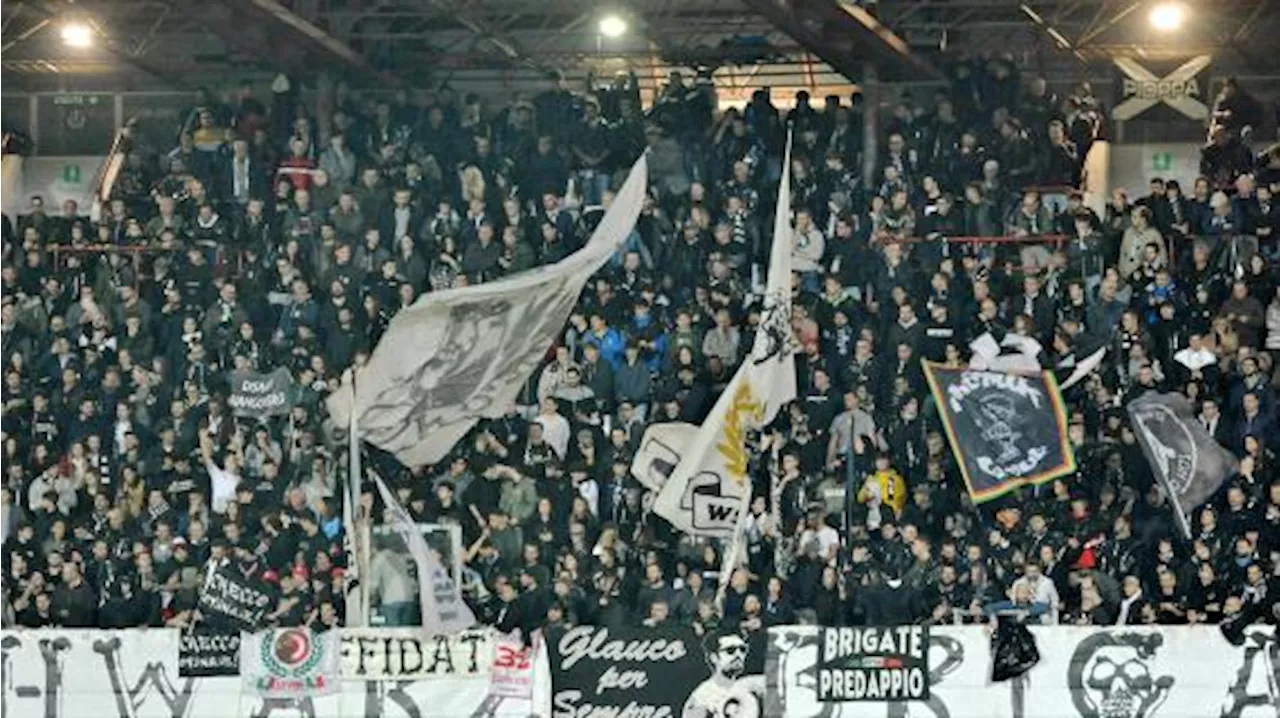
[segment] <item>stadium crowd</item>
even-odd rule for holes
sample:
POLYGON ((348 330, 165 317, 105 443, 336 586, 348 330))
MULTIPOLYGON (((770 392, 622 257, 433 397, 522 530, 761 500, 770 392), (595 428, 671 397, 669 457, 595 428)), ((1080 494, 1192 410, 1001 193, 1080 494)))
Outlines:
MULTIPOLYGON (((549 624, 738 626, 748 632, 801 619, 825 624, 976 621, 1010 606, 1055 624, 1209 623, 1280 597, 1280 428, 1276 425, 1280 308, 1275 262, 1280 259, 1280 152, 1250 154, 1231 89, 1221 94, 1202 176, 1152 181, 1148 192, 1116 189, 1101 216, 1076 191, 1091 144, 1105 135, 1105 112, 1086 84, 1064 97, 1001 61, 956 65, 952 89, 922 101, 905 94, 884 117, 872 183, 863 183, 862 96, 825 98, 820 108, 804 92, 784 111, 761 89, 743 109, 719 110, 709 78, 674 75, 645 112, 633 77, 574 91, 564 82, 498 109, 447 88, 375 99, 341 91, 324 123, 281 81, 265 103, 249 88, 200 98, 174 147, 125 127, 125 163, 99 222, 71 202, 5 218, 3 270, 3 565, 5 625, 89 627, 189 625, 208 561, 227 563, 274 595, 268 623, 326 628, 342 622, 346 568, 341 499, 347 463, 322 403, 346 368, 365 361, 392 318, 425 292, 493 280, 565 257, 583 244, 632 162, 648 148, 651 194, 627 246, 590 284, 547 363, 506 418, 484 421, 441 465, 408 470, 370 447, 368 459, 420 521, 461 525, 464 594, 483 621, 527 633, 549 624), (717 601, 721 546, 673 533, 628 471, 645 426, 656 421, 701 422, 753 341, 764 261, 773 240, 792 243, 800 398, 757 438, 747 560, 717 601), (974 507, 940 427, 919 360, 965 364, 970 340, 985 332, 1037 338, 1046 368, 1062 366, 1092 342, 1110 348, 1099 371, 1066 393, 1077 474, 974 507), (1194 541, 1184 541, 1128 426, 1123 405, 1149 389, 1184 392, 1197 403, 1209 431, 1240 458, 1239 472, 1193 517, 1194 541), (229 371, 287 368, 296 384, 287 418, 238 417, 227 405, 229 371), (769 236, 786 127, 794 128, 792 237, 769 236)), ((362 579, 395 621, 415 622, 416 588, 376 568, 362 579)), ((360 512, 381 519, 380 500, 366 483, 360 512)))

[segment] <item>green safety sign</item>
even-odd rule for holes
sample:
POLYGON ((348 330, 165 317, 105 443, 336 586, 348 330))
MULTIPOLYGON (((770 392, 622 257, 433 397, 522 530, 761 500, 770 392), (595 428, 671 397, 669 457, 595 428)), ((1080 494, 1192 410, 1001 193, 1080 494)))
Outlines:
POLYGON ((78 184, 81 180, 81 169, 79 165, 63 165, 62 178, 65 183, 78 184))
POLYGON ((1158 152, 1153 154, 1152 169, 1158 171, 1167 171, 1172 168, 1173 160, 1171 152, 1158 152))

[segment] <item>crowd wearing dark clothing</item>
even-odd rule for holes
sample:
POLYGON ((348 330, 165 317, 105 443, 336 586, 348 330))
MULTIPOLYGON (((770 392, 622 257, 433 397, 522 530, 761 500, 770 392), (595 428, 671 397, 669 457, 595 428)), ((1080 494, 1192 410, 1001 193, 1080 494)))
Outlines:
MULTIPOLYGON (((507 417, 481 422, 439 466, 407 468, 368 446, 365 467, 385 478, 415 520, 460 528, 463 593, 482 621, 506 630, 568 624, 734 626, 749 632, 801 620, 830 624, 976 621, 1007 607, 1059 624, 1202 623, 1274 605, 1280 592, 1280 430, 1276 426, 1280 307, 1276 271, 1280 152, 1256 160, 1239 137, 1228 148, 1239 157, 1205 166, 1221 176, 1157 181, 1142 198, 1117 191, 1095 212, 1077 191, 1091 144, 1105 136, 1104 111, 1086 84, 1065 98, 1006 63, 956 64, 952 88, 924 103, 904 94, 883 120, 872 182, 864 181, 860 95, 780 109, 763 89, 741 110, 719 110, 709 78, 674 76, 645 111, 632 77, 577 91, 564 83, 497 109, 447 90, 368 100, 341 93, 323 124, 281 83, 268 103, 242 88, 234 97, 203 96, 172 151, 126 127, 123 168, 100 219, 91 222, 73 202, 6 219, 3 262, 4 484, 1 490, 6 622, 26 627, 190 625, 207 565, 226 565, 275 596, 266 623, 327 628, 342 622, 349 568, 341 503, 349 463, 323 405, 346 369, 364 363, 395 315, 428 292, 496 280, 567 256, 584 243, 639 153, 648 151, 651 194, 625 247, 590 283, 557 344, 507 417), (722 578, 721 545, 674 533, 629 470, 645 427, 656 422, 702 422, 754 341, 768 250, 779 240, 792 247, 798 399, 752 441, 753 497, 744 564, 722 578), (984 334, 1037 339, 1042 366, 1058 370, 1089 346, 1109 347, 1100 370, 1066 393, 1078 473, 977 507, 969 499, 925 382, 920 360, 965 365, 970 341, 984 334), (1182 391, 1196 403, 1208 431, 1241 459, 1238 472, 1191 517, 1194 539, 1185 541, 1128 425, 1123 406, 1147 391, 1182 391), (237 417, 227 404, 229 373, 280 368, 295 380, 288 417, 237 417), (793 134, 791 236, 770 236, 787 130, 793 134), (948 237, 1000 237, 1000 243, 949 243, 948 237)), ((363 478, 356 522, 384 520, 378 493, 363 478)))

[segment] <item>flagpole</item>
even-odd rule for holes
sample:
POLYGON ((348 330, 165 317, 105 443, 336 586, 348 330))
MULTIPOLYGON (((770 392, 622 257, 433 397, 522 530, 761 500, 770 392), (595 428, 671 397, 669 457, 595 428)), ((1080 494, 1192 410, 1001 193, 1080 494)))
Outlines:
MULTIPOLYGON (((736 567, 739 553, 743 551, 746 526, 754 491, 754 482, 749 473, 744 478, 747 484, 743 493, 736 522, 726 554, 723 558, 716 599, 718 608, 723 616, 724 601, 732 574, 736 567)), ((790 206, 783 206, 784 197, 789 197, 792 130, 788 127, 778 194, 779 204, 775 206, 774 229, 770 253, 770 270, 766 276, 766 283, 785 281, 789 284, 790 278, 772 277, 773 261, 778 242, 791 242, 790 206)), ((761 336, 757 334, 755 346, 744 362, 755 362, 761 351, 761 336)), ((776 479, 770 471, 769 497, 772 502, 776 491, 776 479)), ((765 296, 764 309, 768 309, 769 297, 765 296)), ((732 391, 734 385, 732 381, 725 393, 732 391)), ((789 343, 792 337, 786 336, 782 340, 789 343)))
POLYGON ((346 626, 351 627, 368 626, 368 606, 366 601, 364 581, 368 579, 367 573, 362 570, 362 552, 357 520, 362 472, 359 431, 355 371, 351 369, 351 408, 348 421, 349 465, 347 484, 343 493, 344 517, 344 530, 348 532, 350 550, 348 570, 356 569, 355 589, 348 591, 346 610, 346 626))
POLYGON ((858 487, 859 470, 855 448, 854 420, 851 416, 846 459, 846 466, 843 525, 843 539, 840 551, 838 565, 842 577, 851 559, 850 540, 853 524, 853 508, 858 487))
POLYGON ((739 514, 722 560, 716 597, 717 608, 723 616, 724 603, 732 574, 736 569, 739 555, 743 541, 746 528, 746 523, 753 492, 753 483, 748 475, 747 480, 748 485, 743 495, 743 499, 739 507, 739 514))

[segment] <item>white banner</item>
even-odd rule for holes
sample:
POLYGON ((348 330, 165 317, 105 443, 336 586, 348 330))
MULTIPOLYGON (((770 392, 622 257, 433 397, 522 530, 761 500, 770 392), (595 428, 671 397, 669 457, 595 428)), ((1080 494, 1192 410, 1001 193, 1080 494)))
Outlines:
POLYGON ((464 676, 486 676, 494 660, 494 633, 479 630, 467 631, 452 635, 426 635, 421 629, 403 628, 399 629, 345 629, 341 631, 341 649, 344 680, 431 680, 464 676))
MULTIPOLYGON (((648 164, 642 155, 585 248, 557 263, 493 282, 427 294, 412 307, 397 314, 366 365, 356 377, 360 437, 392 453, 407 466, 438 463, 480 418, 503 416, 560 333, 586 282, 614 253, 632 231, 644 200, 648 164)), ((346 427, 352 407, 350 392, 337 391, 326 402, 336 425, 346 427)))
POLYGON ((526 646, 521 639, 508 636, 497 636, 494 646, 494 652, 490 675, 490 695, 497 697, 509 697, 525 699, 532 699, 534 690, 534 664, 538 650, 541 646, 540 634, 534 634, 533 646, 526 646))
POLYGON ((341 689, 341 642, 337 631, 316 633, 304 628, 287 628, 241 634, 240 649, 240 674, 246 689, 265 697, 313 697, 335 693, 341 689))
POLYGON ((770 628, 766 676, 766 716, 774 718, 905 718, 946 716, 952 718, 1275 718, 1280 714, 1280 674, 1277 667, 1278 650, 1273 627, 1255 626, 1247 629, 1245 645, 1236 648, 1225 640, 1217 627, 1105 628, 1046 627, 1033 629, 1042 660, 1023 677, 1003 683, 990 682, 990 634, 982 627, 934 627, 929 634, 929 699, 912 702, 824 702, 817 699, 821 628, 808 626, 770 628))
MULTIPOLYGON (((982 627, 933 627, 929 639, 929 700, 905 703, 822 703, 817 701, 818 626, 770 628, 765 717, 774 718, 1107 718, 1275 718, 1280 712, 1280 676, 1274 628, 1257 626, 1247 628, 1244 646, 1230 646, 1215 627, 1123 628, 1094 629, 1061 627, 1034 629, 1042 659, 1022 680, 990 684, 989 636, 982 627)), ((7 631, 0 635, 3 715, 7 718, 321 718, 473 718, 480 716, 520 718, 550 714, 550 674, 541 653, 533 663, 536 702, 491 696, 488 675, 456 676, 431 680, 343 681, 340 694, 315 697, 262 698, 242 689, 240 677, 180 678, 177 671, 179 632, 162 628, 121 631, 7 631)))
POLYGON ((545 667, 536 673, 535 687, 548 707, 537 709, 531 701, 490 695, 489 675, 455 675, 426 680, 347 680, 340 682, 340 692, 325 696, 269 698, 242 689, 241 677, 181 678, 178 673, 179 631, 164 629, 143 629, 120 631, 78 631, 72 630, 6 631, 1 634, 3 687, 0 700, 5 718, 345 718, 367 718, 528 718, 531 714, 549 715, 549 674, 545 667))

